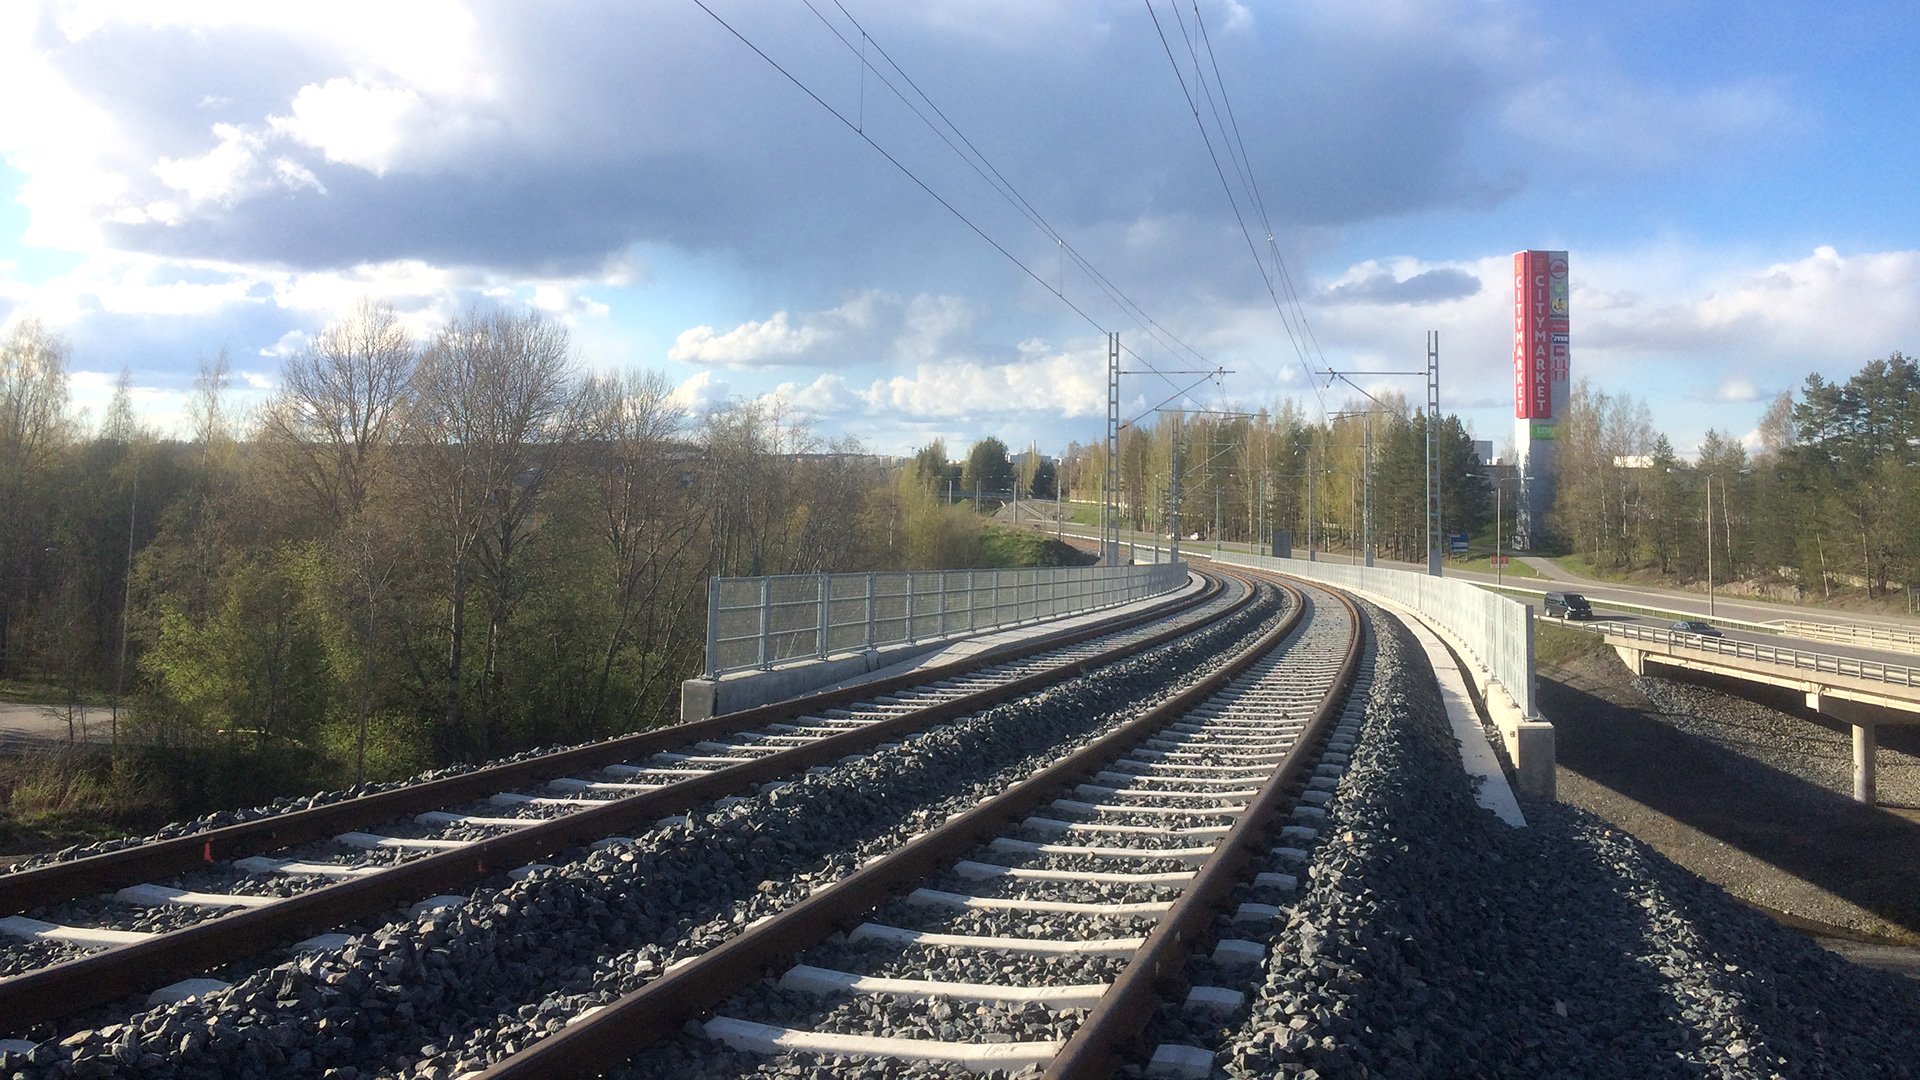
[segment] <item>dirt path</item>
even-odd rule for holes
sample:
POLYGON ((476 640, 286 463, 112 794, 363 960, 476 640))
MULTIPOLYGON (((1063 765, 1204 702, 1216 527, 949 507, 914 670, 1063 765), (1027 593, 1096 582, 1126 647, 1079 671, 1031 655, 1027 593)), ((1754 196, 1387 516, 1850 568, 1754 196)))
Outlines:
POLYGON ((76 721, 77 731, 70 727, 65 707, 47 705, 0 703, 0 744, 19 741, 67 741, 72 733, 84 740, 101 741, 107 739, 111 730, 112 710, 106 707, 93 706, 83 707, 76 721))

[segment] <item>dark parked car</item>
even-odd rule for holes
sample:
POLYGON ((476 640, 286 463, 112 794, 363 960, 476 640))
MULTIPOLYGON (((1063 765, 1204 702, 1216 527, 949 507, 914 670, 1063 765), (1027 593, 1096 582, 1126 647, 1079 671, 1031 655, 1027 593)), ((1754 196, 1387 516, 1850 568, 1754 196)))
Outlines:
POLYGON ((1723 636, 1719 629, 1705 622, 1694 620, 1683 620, 1672 623, 1669 629, 1673 632, 1686 633, 1701 636, 1718 637, 1723 636))
POLYGON ((1578 593, 1566 592, 1549 592, 1544 595, 1543 605, 1546 616, 1564 619, 1587 620, 1592 618, 1592 609, 1588 600, 1578 593))

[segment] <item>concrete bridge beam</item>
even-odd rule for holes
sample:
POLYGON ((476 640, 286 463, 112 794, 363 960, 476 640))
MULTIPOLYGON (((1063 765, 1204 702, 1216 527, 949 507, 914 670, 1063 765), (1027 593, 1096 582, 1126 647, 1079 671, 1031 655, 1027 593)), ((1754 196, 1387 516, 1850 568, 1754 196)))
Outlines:
POLYGON ((1623 642, 1615 641, 1610 643, 1615 651, 1629 671, 1636 677, 1646 676, 1646 650, 1623 642))

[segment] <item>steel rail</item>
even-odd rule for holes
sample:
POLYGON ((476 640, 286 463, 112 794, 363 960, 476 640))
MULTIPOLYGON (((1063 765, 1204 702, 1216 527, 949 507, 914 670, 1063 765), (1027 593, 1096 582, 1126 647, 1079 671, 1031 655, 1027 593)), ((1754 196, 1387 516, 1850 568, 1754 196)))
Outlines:
POLYGON ((1334 683, 1284 758, 1168 911, 1043 1074, 1043 1080, 1093 1080, 1113 1076, 1123 1057, 1133 1051, 1152 1013, 1165 996, 1169 982, 1183 971, 1194 941, 1209 933, 1221 903, 1227 898, 1247 863, 1272 846, 1267 839, 1275 818, 1293 794, 1347 698, 1358 672, 1364 636, 1363 615, 1348 596, 1320 585, 1347 609, 1354 631, 1334 683))
POLYGON ((13 914, 83 895, 106 891, 205 865, 332 837, 354 825, 376 822, 471 801, 496 791, 514 788, 821 710, 838 707, 1003 662, 1078 643, 1191 609, 1219 595, 1220 584, 1210 579, 1208 587, 1168 609, 1155 609, 1046 640, 1008 645, 954 663, 856 686, 651 730, 409 786, 81 858, 0 875, 0 915, 13 914))
POLYGON ((1205 700, 1273 649, 1301 624, 1304 606, 1297 588, 1281 585, 1295 600, 1280 624, 1209 676, 1054 764, 777 914, 760 921, 707 952, 675 966, 651 982, 478 1073, 481 1080, 527 1080, 595 1075, 613 1068, 723 1001, 779 962, 859 918, 875 904, 971 850, 1065 789, 1093 774, 1205 700))
MULTIPOLYGON (((496 837, 398 864, 374 874, 344 880, 261 907, 235 911, 136 943, 120 946, 0 980, 0 1013, 14 1029, 152 988, 166 978, 192 974, 361 917, 377 914, 405 902, 447 891, 569 848, 577 847, 813 765, 824 765, 878 744, 1052 685, 1097 666, 1134 655, 1197 628, 1177 625, 1108 652, 1016 679, 1006 684, 832 735, 777 754, 748 760, 656 790, 614 800, 496 837)), ((1218 616, 1224 619, 1256 602, 1257 592, 1251 590, 1218 616)), ((910 686, 943 677, 921 672, 910 686)), ((761 715, 761 709, 716 719, 761 715)), ((870 685, 860 697, 875 696, 870 685)))

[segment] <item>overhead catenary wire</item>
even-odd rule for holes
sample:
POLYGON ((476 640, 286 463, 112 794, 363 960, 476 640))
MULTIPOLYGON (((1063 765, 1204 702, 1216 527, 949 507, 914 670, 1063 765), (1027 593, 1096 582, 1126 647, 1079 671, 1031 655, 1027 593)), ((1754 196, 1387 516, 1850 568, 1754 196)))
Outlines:
MULTIPOLYGON (((1117 288, 1040 216, 976 148, 973 152, 978 161, 966 154, 866 57, 869 46, 892 66, 944 121, 955 136, 972 148, 973 144, 938 109, 860 24, 848 14, 863 38, 858 47, 828 21, 810 0, 803 2, 860 60, 863 76, 870 70, 987 182, 1018 209, 1023 206, 1029 221, 1050 237, 1138 324, 1163 348, 1174 351, 1161 334, 1205 363, 1207 359, 1176 338, 1117 288), (989 172, 1000 179, 998 184, 987 177, 989 172)), ((1109 330, 1060 288, 1051 287, 1039 273, 864 130, 864 116, 857 123, 833 105, 702 0, 693 0, 696 6, 883 157, 890 164, 1030 278, 1094 328, 1106 334, 1109 330)), ((1125 352, 1172 385, 1172 380, 1136 351, 1123 346, 1125 352)), ((836 0, 836 5, 845 14, 847 9, 836 0)))
MULTIPOLYGON (((863 45, 870 43, 874 49, 941 121, 946 130, 934 123, 878 69, 873 67, 863 48, 859 51, 860 63, 870 70, 938 137, 1043 234, 1054 240, 1063 260, 1070 256, 1076 265, 1151 338, 1171 353, 1182 350, 1204 363, 1209 360, 1164 327, 1077 250, 1004 175, 847 8, 842 0, 834 0, 835 6, 861 35, 863 45), (966 146, 966 152, 954 144, 953 137, 966 146)), ((812 0, 803 0, 807 7, 851 52, 854 48, 848 38, 823 15, 812 0)), ((1152 369, 1147 359, 1123 343, 1122 350, 1152 369)), ((1064 291, 1064 282, 1054 290, 1058 295, 1064 291)), ((1166 379, 1168 373, 1152 370, 1166 379)))
POLYGON ((1292 306, 1314 354, 1322 365, 1326 364, 1325 356, 1309 323, 1295 287, 1289 268, 1279 249, 1274 231, 1232 104, 1202 15, 1195 0, 1192 7, 1195 20, 1224 105, 1234 141, 1239 146, 1239 159, 1246 163, 1246 182, 1251 193, 1255 209, 1265 233, 1268 248, 1292 306))
MULTIPOLYGON (((1198 50, 1179 15, 1177 2, 1169 4, 1195 66, 1194 86, 1190 87, 1152 0, 1144 0, 1182 93, 1202 137, 1209 159, 1213 165, 1236 221, 1289 339, 1309 386, 1314 392, 1322 414, 1326 412, 1325 402, 1314 376, 1303 339, 1307 330, 1303 311, 1289 274, 1284 278, 1293 314, 1290 318, 1289 303, 1281 299, 1280 292, 1261 255, 1240 205, 1200 108, 1199 95, 1211 98, 1199 60, 1198 50), (1293 324, 1297 319, 1302 325, 1298 333, 1293 324)), ((1269 226, 1265 231, 1277 261, 1278 251, 1269 226)), ((1226 129, 1222 124, 1222 142, 1227 144, 1226 129)), ((1249 207, 1256 202, 1250 191, 1249 207)))

